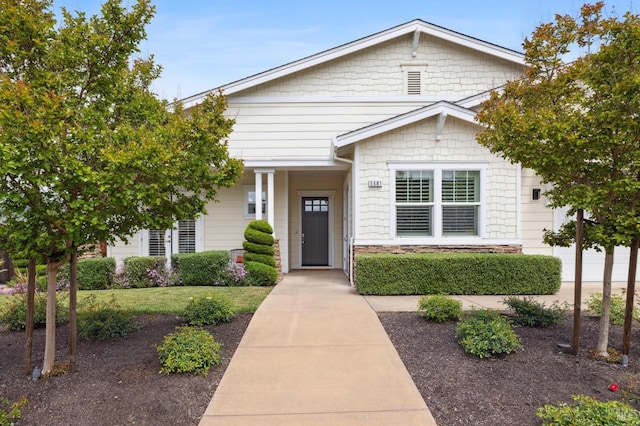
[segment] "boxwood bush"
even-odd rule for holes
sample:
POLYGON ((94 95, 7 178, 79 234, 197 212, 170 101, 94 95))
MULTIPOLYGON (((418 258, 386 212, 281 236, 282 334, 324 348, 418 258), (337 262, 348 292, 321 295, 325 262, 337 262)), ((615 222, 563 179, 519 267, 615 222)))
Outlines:
POLYGON ((142 257, 129 257, 124 259, 124 269, 127 281, 131 287, 138 288, 145 288, 158 286, 157 280, 150 274, 150 271, 156 271, 160 273, 165 273, 166 269, 166 257, 144 256, 142 257))
POLYGON ((176 271, 180 284, 186 286, 212 286, 219 283, 224 270, 227 268, 229 261, 229 256, 227 251, 207 251, 205 252, 182 254, 174 254, 171 258, 172 267, 176 271))
POLYGON ((427 295, 431 294, 454 295, 515 295, 554 294, 559 290, 561 282, 561 260, 551 256, 514 254, 460 253, 425 253, 423 254, 365 254, 356 256, 356 282, 359 293, 366 295, 427 295))
MULTIPOLYGON (((111 287, 113 283, 113 279, 116 269, 116 262, 114 258, 104 257, 106 258, 92 258, 79 260, 77 264, 77 281, 79 290, 103 290, 111 287)), ((61 277, 69 279, 69 264, 67 263, 63 268, 61 272, 61 277)))

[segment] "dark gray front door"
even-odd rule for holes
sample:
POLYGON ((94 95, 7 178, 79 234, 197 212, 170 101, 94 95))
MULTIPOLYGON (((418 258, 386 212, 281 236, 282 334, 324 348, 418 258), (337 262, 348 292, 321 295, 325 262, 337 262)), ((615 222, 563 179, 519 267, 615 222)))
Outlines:
POLYGON ((329 208, 328 197, 302 197, 302 266, 329 266, 329 252, 328 237, 329 215, 329 208))

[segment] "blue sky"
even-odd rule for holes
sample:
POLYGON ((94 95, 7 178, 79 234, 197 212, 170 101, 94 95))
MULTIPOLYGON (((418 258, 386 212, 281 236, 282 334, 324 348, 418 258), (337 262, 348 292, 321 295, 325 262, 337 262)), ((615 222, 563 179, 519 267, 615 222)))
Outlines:
MULTIPOLYGON (((564 0, 312 0, 155 0, 156 15, 148 29, 148 39, 141 44, 141 56, 154 55, 157 62, 163 66, 163 75, 152 88, 159 96, 169 99, 187 97, 369 35, 415 19, 421 19, 489 42, 520 51, 523 39, 541 23, 552 21, 555 13, 576 15, 584 1, 564 0)), ((63 6, 72 11, 81 10, 91 14, 98 12, 102 0, 54 0, 54 11, 63 6)), ((640 8, 631 0, 606 0, 605 5, 606 13, 620 16, 629 10, 637 13, 640 8)), ((124 4, 133 4, 134 0, 124 0, 124 4)))

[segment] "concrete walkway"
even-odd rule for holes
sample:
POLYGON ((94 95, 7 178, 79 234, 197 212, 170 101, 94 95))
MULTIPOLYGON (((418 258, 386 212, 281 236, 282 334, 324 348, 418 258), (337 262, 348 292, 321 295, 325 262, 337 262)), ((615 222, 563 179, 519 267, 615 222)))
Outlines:
POLYGON ((200 426, 255 425, 319 425, 384 425, 425 426, 437 425, 371 306, 350 287, 341 271, 297 271, 288 274, 274 289, 257 310, 224 375, 201 421, 200 426))

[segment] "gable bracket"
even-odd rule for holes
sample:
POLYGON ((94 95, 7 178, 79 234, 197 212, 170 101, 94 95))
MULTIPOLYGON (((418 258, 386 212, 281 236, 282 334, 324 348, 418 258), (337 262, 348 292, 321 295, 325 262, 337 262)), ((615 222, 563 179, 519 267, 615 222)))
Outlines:
POLYGON ((417 57, 417 52, 419 41, 420 36, 420 32, 417 28, 414 32, 412 50, 412 57, 417 57))
POLYGON ((437 122, 436 125, 436 141, 438 141, 442 140, 443 136, 442 134, 445 123, 447 117, 447 113, 445 111, 441 111, 438 116, 437 122))

